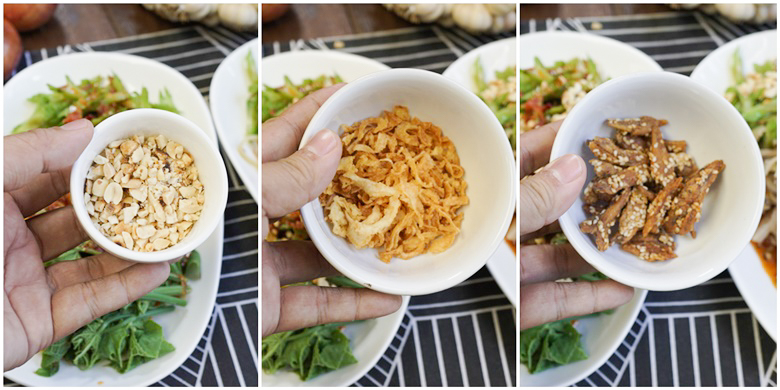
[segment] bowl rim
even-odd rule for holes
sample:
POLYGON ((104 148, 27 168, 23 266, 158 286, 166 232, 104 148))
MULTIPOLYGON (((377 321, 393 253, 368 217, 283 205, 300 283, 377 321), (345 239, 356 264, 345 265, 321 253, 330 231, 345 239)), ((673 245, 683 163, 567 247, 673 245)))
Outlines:
MULTIPOLYGON (((252 53, 255 62, 256 72, 259 65, 257 58, 257 53, 252 51, 258 47, 258 37, 245 43, 234 50, 220 62, 213 75, 209 88, 209 108, 217 136, 221 143, 225 144, 224 151, 227 157, 231 162, 236 173, 244 184, 244 188, 249 192, 255 202, 259 204, 258 186, 259 176, 257 166, 250 169, 246 166, 244 161, 235 145, 227 142, 232 138, 226 134, 230 131, 238 131, 234 129, 226 129, 224 117, 228 115, 223 108, 224 104, 220 93, 215 91, 222 91, 222 80, 229 77, 230 68, 237 62, 242 62, 241 67, 247 53, 252 53), (255 181, 254 185, 246 185, 255 181)), ((224 89, 234 92, 241 91, 242 96, 249 96, 245 86, 238 86, 234 85, 224 89)), ((242 107, 244 114, 244 121, 248 123, 246 116, 246 108, 242 107)), ((248 78, 244 68, 244 77, 248 78)))
POLYGON ((212 233, 223 213, 217 213, 215 220, 200 219, 196 222, 208 225, 214 225, 212 229, 202 230, 187 243, 181 242, 161 251, 141 252, 128 249, 113 242, 96 228, 88 215, 84 201, 84 187, 86 180, 86 170, 91 166, 94 156, 87 156, 86 151, 94 144, 110 143, 113 139, 107 130, 113 123, 131 116, 167 117, 166 119, 179 122, 184 127, 193 130, 191 136, 199 143, 207 145, 207 153, 221 169, 218 179, 222 192, 218 188, 214 192, 213 202, 217 208, 221 204, 222 211, 226 207, 228 187, 226 169, 217 148, 204 131, 198 126, 188 119, 178 114, 159 109, 149 108, 140 108, 120 112, 106 119, 96 126, 91 141, 72 166, 70 177, 70 190, 74 212, 80 225, 91 239, 108 252, 124 259, 142 263, 151 263, 164 262, 178 258, 185 255, 200 246, 212 233))
MULTIPOLYGON (((654 59, 644 52, 635 47, 616 39, 588 32, 564 31, 552 31, 548 30, 538 32, 521 34, 517 37, 518 41, 518 45, 529 44, 526 41, 541 39, 548 37, 557 37, 573 39, 577 39, 609 45, 623 51, 630 52, 638 57, 640 57, 647 61, 647 64, 655 67, 657 72, 664 70, 654 59)), ((594 59, 599 66, 598 61, 594 59)))
MULTIPOLYGON (((481 269, 504 241, 504 237, 513 216, 516 204, 516 183, 508 186, 510 192, 509 201, 501 224, 490 224, 496 228, 496 235, 491 242, 483 246, 486 250, 484 259, 469 261, 456 276, 425 284, 405 285, 397 282, 385 283, 376 283, 365 278, 363 273, 357 273, 345 265, 349 263, 346 256, 340 252, 320 230, 317 218, 314 213, 314 207, 321 207, 318 197, 301 207, 302 218, 310 233, 310 238, 324 258, 342 274, 371 289, 395 295, 424 295, 442 291, 461 283, 481 269)), ((435 72, 420 69, 400 68, 371 73, 349 83, 334 93, 319 109, 309 123, 302 137, 299 148, 303 147, 311 137, 323 129, 317 125, 328 112, 328 108, 363 84, 379 78, 383 83, 398 78, 422 78, 441 85, 446 85, 455 90, 477 110, 483 110, 493 125, 485 127, 491 131, 501 132, 501 136, 505 138, 503 127, 487 105, 475 94, 463 86, 435 72)), ((516 175, 516 161, 509 142, 503 142, 497 152, 504 154, 512 164, 508 166, 506 179, 507 183, 514 183, 516 175)))
POLYGON ((702 73, 702 67, 700 66, 706 62, 711 62, 716 56, 721 55, 725 51, 732 51, 736 49, 747 41, 764 38, 762 37, 765 36, 775 35, 775 40, 777 36, 777 29, 770 30, 765 30, 747 34, 727 42, 706 55, 696 66, 690 75, 690 79, 702 83, 706 80, 697 80, 696 75, 702 73))
MULTIPOLYGON (((757 186, 761 188, 754 210, 749 234, 745 234, 745 241, 743 245, 730 245, 735 249, 729 260, 713 265, 707 272, 692 275, 688 278, 667 278, 666 280, 650 279, 634 276, 634 271, 617 271, 611 264, 611 260, 601 252, 594 253, 593 241, 580 231, 571 214, 572 206, 559 219, 561 228, 578 254, 595 268, 612 279, 632 287, 654 291, 672 291, 692 287, 711 279, 726 270, 748 243, 760 220, 764 201, 764 175, 760 175, 761 179, 757 186)), ((618 77, 602 84, 586 95, 572 110, 563 122, 556 136, 551 152, 550 160, 563 156, 564 140, 574 128, 573 122, 568 118, 577 118, 576 114, 587 109, 587 103, 605 92, 609 87, 643 78, 661 78, 674 80, 681 88, 693 89, 712 98, 720 111, 737 118, 741 121, 741 136, 753 138, 752 133, 739 112, 724 98, 689 77, 666 71, 661 72, 641 72, 618 77)), ((752 158, 755 169, 763 171, 763 161, 756 142, 751 142, 750 147, 752 152, 748 158, 752 158)))
MULTIPOLYGON (((267 56, 263 56, 260 62, 261 72, 262 74, 263 64, 267 67, 269 62, 272 66, 274 62, 281 60, 285 60, 289 57, 301 57, 304 59, 310 60, 314 57, 320 56, 323 57, 328 57, 341 60, 351 61, 365 63, 378 68, 381 67, 385 70, 389 70, 393 68, 379 61, 356 54, 346 52, 331 50, 323 50, 315 49, 313 50, 297 50, 268 54, 267 56)), ((261 46, 261 55, 263 54, 261 46)))

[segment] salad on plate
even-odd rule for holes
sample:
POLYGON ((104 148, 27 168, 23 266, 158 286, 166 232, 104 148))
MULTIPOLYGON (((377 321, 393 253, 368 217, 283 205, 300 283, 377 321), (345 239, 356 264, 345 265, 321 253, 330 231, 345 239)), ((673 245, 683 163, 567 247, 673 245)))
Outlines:
POLYGON ((744 70, 739 50, 735 50, 730 69, 734 84, 726 90, 725 96, 741 114, 752 130, 761 150, 766 174, 766 190, 764 208, 761 221, 751 241, 753 246, 760 258, 763 266, 775 286, 777 273, 776 267, 777 245, 776 231, 777 223, 777 110, 777 68, 776 59, 754 65, 752 69, 744 70))
MULTIPOLYGON (((165 340, 161 326, 154 321, 155 316, 173 311, 176 306, 186 306, 189 289, 188 281, 200 279, 200 254, 195 250, 179 262, 170 265, 171 271, 169 278, 160 286, 138 300, 93 321, 72 334, 57 341, 43 351, 41 366, 35 373, 48 378, 58 373, 62 360, 72 363, 82 370, 87 370, 98 364, 109 365, 120 373, 125 373, 140 365, 173 351, 175 347, 165 340)), ((156 108, 178 113, 167 88, 160 92, 157 104, 149 100, 147 88, 143 88, 141 92, 129 92, 116 74, 105 77, 98 76, 75 83, 67 76, 65 85, 58 87, 48 85, 50 93, 39 93, 27 99, 36 105, 33 114, 24 122, 14 127, 12 134, 21 133, 32 129, 59 126, 83 118, 89 120, 95 125, 114 114, 137 108, 156 108)), ((102 249, 89 240, 45 263, 45 267, 102 253, 102 249)), ((64 207, 70 204, 70 195, 66 194, 38 214, 64 207)))

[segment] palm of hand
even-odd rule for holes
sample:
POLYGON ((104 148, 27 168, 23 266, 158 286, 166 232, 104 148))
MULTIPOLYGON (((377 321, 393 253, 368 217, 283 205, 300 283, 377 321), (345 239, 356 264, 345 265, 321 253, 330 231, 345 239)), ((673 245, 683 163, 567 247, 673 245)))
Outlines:
POLYGON ((5 194, 4 236, 5 279, 4 288, 4 349, 15 353, 5 355, 5 366, 16 366, 21 364, 42 348, 53 342, 54 314, 51 305, 53 292, 51 288, 41 255, 41 250, 34 235, 25 222, 19 207, 10 199, 10 195, 5 194))

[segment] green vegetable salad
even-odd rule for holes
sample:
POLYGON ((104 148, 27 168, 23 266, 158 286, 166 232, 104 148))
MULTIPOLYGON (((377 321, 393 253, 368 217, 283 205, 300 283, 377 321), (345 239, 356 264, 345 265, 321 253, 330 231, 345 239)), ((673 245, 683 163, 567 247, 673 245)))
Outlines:
POLYGON ((138 108, 156 108, 178 113, 171 96, 167 89, 160 92, 158 104, 150 102, 147 89, 143 88, 141 93, 127 91, 118 76, 112 75, 106 78, 99 76, 92 79, 85 79, 76 85, 70 78, 66 76, 66 85, 59 87, 49 86, 51 93, 38 93, 27 100, 37 105, 33 114, 27 121, 13 128, 13 134, 24 132, 32 129, 58 126, 83 118, 90 119, 95 126, 110 116, 123 111, 138 108))
MULTIPOLYGON (((325 324, 312 327, 270 335, 262 339, 262 370, 268 374, 273 374, 281 370, 289 370, 296 373, 303 382, 323 374, 357 362, 352 352, 349 339, 343 332, 347 324, 325 324)), ((313 79, 306 79, 301 83, 296 85, 286 75, 284 85, 275 88, 264 85, 262 92, 262 122, 278 116, 290 106, 306 96, 325 87, 343 82, 338 75, 330 76, 322 75, 313 79)), ((296 211, 276 221, 270 228, 267 241, 298 240, 307 240, 308 236, 301 220, 300 213, 296 211)), ((361 288, 361 286, 345 277, 321 278, 304 284, 324 286, 361 288)))
POLYGON ((752 71, 745 73, 738 49, 734 53, 730 70, 735 84, 726 90, 726 97, 741 114, 750 127, 759 145, 764 162, 766 186, 765 201, 761 221, 751 241, 761 257, 765 269, 776 285, 776 274, 777 240, 776 236, 777 178, 777 76, 776 59, 760 64, 754 65, 752 71))
MULTIPOLYGON (((302 381, 307 381, 317 376, 357 362, 352 352, 349 340, 342 332, 347 324, 326 324, 302 329, 274 334, 262 339, 262 367, 265 373, 273 374, 280 370, 289 370, 295 372, 302 381)), ((266 240, 270 242, 292 240, 309 240, 308 235, 301 219, 300 213, 296 211, 281 218, 273 223, 270 228, 266 240)), ((338 276, 318 279, 296 285, 316 285, 326 287, 339 287, 362 288, 361 285, 343 276, 338 276)))
POLYGON ((534 67, 520 71, 519 75, 520 95, 520 134, 551 122, 564 119, 567 113, 589 92, 604 81, 598 71, 595 63, 590 59, 583 60, 576 58, 567 62, 559 61, 548 67, 543 65, 539 58, 534 58, 534 67))
MULTIPOLYGON (((352 353, 349 339, 343 334, 343 330, 348 323, 336 323, 319 325, 312 327, 270 335, 262 340, 262 368, 267 374, 272 374, 281 369, 286 369, 295 372, 303 382, 322 374, 358 362, 352 353)), ((361 288, 362 286, 343 276, 325 278, 325 284, 334 287, 342 287, 361 288)), ((317 285, 322 285, 323 281, 318 281, 317 285)), ((310 282, 303 284, 314 284, 310 282)))
POLYGON ((286 75, 284 85, 275 88, 264 85, 262 93, 262 122, 280 115, 284 110, 304 97, 320 89, 343 82, 343 80, 338 75, 330 76, 322 75, 313 79, 306 79, 301 83, 296 86, 286 75))
MULTIPOLYGON (((164 339, 162 327, 153 320, 154 316, 172 311, 178 306, 187 305, 186 296, 190 289, 187 281, 200 279, 200 255, 195 251, 179 262, 172 264, 169 278, 165 283, 140 299, 99 318, 66 337, 56 342, 42 352, 41 368, 36 371, 38 375, 49 377, 57 373, 62 359, 71 363, 85 371, 99 363, 104 363, 124 373, 144 363, 173 351, 175 347, 164 339)), ((28 100, 36 105, 34 113, 28 120, 14 128, 13 133, 21 133, 32 129, 58 126, 83 118, 89 119, 95 125, 114 114, 136 108, 156 108, 178 113, 168 90, 160 91, 158 103, 150 102, 147 89, 143 88, 141 93, 128 92, 116 74, 106 77, 98 76, 92 79, 84 79, 78 85, 66 76, 66 84, 60 88, 49 85, 50 93, 36 94, 28 100)), ((46 267, 65 261, 71 261, 103 252, 93 242, 88 241, 45 263, 46 267)), ((68 193, 40 213, 70 205, 70 197, 68 193)))
POLYGON ((246 137, 238 149, 241 156, 247 161, 256 167, 258 159, 258 93, 259 85, 256 62, 251 52, 248 52, 246 59, 246 70, 249 81, 249 85, 248 89, 249 95, 247 102, 248 125, 246 137))
MULTIPOLYGON (((176 305, 183 306, 187 305, 186 296, 190 289, 187 281, 200 279, 200 255, 195 251, 179 262, 170 265, 171 271, 168 280, 162 285, 140 299, 97 319, 48 347, 43 352, 41 367, 35 372, 39 375, 49 377, 57 373, 62 360, 72 363, 82 370, 86 370, 101 362, 114 368, 120 373, 126 373, 139 365, 174 351, 175 347, 165 340, 161 326, 152 320, 153 316, 173 311, 176 305)), ((80 246, 51 261, 51 263, 74 260, 81 257, 95 254, 99 252, 80 246)))
MULTIPOLYGON (((531 374, 539 373, 547 369, 564 365, 578 361, 587 359, 588 355, 581 345, 581 335, 575 327, 576 322, 582 318, 604 314, 611 314, 614 310, 609 310, 582 317, 564 319, 520 331, 520 362, 525 365, 531 374)), ((574 281, 587 281, 591 282, 608 278, 604 275, 596 272, 577 277, 574 281)))
POLYGON ((739 51, 735 51, 731 70, 735 85, 727 89, 726 94, 727 99, 738 109, 751 128, 762 149, 774 149, 777 143, 776 128, 777 101, 776 92, 776 60, 767 61, 763 64, 755 65, 752 72, 744 73, 739 51))
POLYGON ((516 150, 516 130, 517 126, 516 117, 516 66, 509 66, 505 70, 495 72, 495 78, 487 82, 484 70, 479 59, 476 59, 473 69, 473 79, 477 89, 477 94, 490 108, 496 116, 503 127, 509 140, 513 151, 516 150))

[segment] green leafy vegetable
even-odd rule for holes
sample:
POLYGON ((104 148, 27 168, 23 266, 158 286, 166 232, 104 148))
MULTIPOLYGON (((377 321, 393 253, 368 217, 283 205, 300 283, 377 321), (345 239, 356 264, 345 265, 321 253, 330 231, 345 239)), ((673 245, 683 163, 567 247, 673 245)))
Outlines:
POLYGON ((581 336, 572 324, 571 320, 561 320, 525 330, 520 333, 520 362, 526 366, 531 374, 535 374, 550 368, 586 359, 587 355, 580 343, 581 336))
POLYGON ((524 132, 553 121, 562 119, 569 110, 586 94, 604 81, 594 61, 590 58, 584 59, 575 58, 568 61, 558 61, 549 66, 545 66, 539 58, 534 58, 534 66, 520 71, 519 87, 520 91, 520 112, 521 120, 520 131, 524 132))
POLYGON ((505 131, 513 151, 516 149, 516 85, 515 80, 516 70, 516 66, 510 66, 502 71, 496 71, 494 79, 489 82, 486 78, 486 74, 478 57, 473 66, 472 75, 477 94, 488 106, 493 112, 501 124, 505 131))
POLYGON ((259 86, 257 69, 255 60, 251 52, 248 52, 246 59, 246 64, 247 74, 249 78, 249 98, 247 102, 247 110, 249 117, 249 123, 248 134, 258 134, 258 92, 259 86))
MULTIPOLYGON (((581 335, 572 324, 578 319, 606 314, 610 314, 615 310, 606 310, 606 311, 578 317, 565 319, 524 330, 520 332, 520 362, 526 366, 532 375, 550 368, 568 364, 577 361, 586 359, 588 356, 580 343, 581 335)), ((573 280, 592 282, 607 279, 606 275, 599 272, 595 272, 579 276, 573 280)))
POLYGON ((36 105, 35 111, 27 121, 16 126, 13 130, 14 134, 37 128, 59 126, 83 118, 90 119, 95 126, 113 114, 136 108, 155 108, 178 113, 171 96, 166 88, 159 93, 159 103, 150 102, 147 89, 143 88, 141 93, 129 93, 117 75, 112 75, 105 78, 98 76, 92 79, 84 79, 77 85, 67 76, 65 86, 57 87, 49 85, 50 93, 42 93, 32 96, 28 100, 36 105))
POLYGON ((762 149, 774 149, 777 143, 776 126, 777 106, 776 87, 776 60, 754 65, 754 73, 743 75, 743 65, 738 50, 735 50, 732 60, 731 71, 735 85, 727 89, 726 96, 734 106, 741 114, 752 130, 762 149))
MULTIPOLYGON (((298 330, 278 333, 262 338, 262 366, 265 373, 272 374, 282 369, 294 371, 302 381, 307 381, 317 376, 357 362, 353 354, 347 337, 343 334, 342 329, 349 323, 334 323, 315 326, 298 330)), ((364 287, 345 276, 326 277, 327 284, 333 287, 356 288, 364 287)), ((292 284, 296 286, 305 285, 323 285, 316 280, 292 284)))
POLYGON ((341 327, 345 324, 325 324, 299 330, 279 333, 265 337, 262 341, 262 368, 267 374, 272 374, 283 368, 292 370, 304 381, 309 380, 319 375, 358 362, 351 351, 348 338, 341 331, 341 327))
POLYGON ((294 84, 286 75, 284 85, 275 88, 264 85, 262 92, 262 122, 280 115, 286 108, 311 93, 328 86, 343 82, 343 80, 338 75, 330 76, 322 75, 313 79, 305 79, 301 84, 294 84))
MULTIPOLYGON (((41 367, 35 372, 39 375, 49 377, 57 373, 62 360, 69 361, 82 370, 90 369, 100 362, 105 362, 120 373, 125 373, 139 365, 164 355, 174 350, 173 346, 164 339, 162 328, 151 319, 154 316, 173 311, 176 305, 186 305, 186 295, 189 291, 187 284, 188 276, 183 273, 183 269, 191 270, 190 275, 200 275, 199 266, 200 257, 196 251, 177 263, 171 264, 171 274, 165 283, 140 299, 116 311, 107 314, 91 322, 70 335, 56 342, 44 350, 41 367), (195 257, 198 261, 189 261, 195 257)), ((82 247, 78 247, 65 253, 69 258, 92 253, 72 252, 82 247)))

